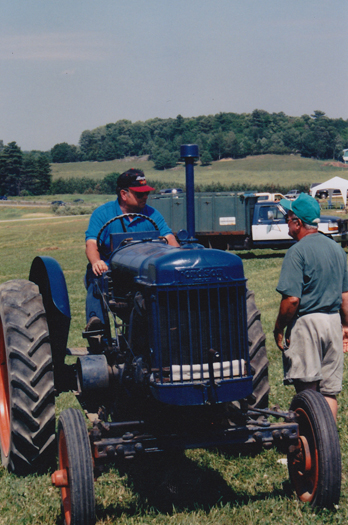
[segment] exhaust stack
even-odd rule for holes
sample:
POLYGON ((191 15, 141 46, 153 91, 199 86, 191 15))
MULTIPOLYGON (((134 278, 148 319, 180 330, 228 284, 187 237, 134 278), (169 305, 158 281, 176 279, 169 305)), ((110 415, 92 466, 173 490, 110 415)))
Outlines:
POLYGON ((180 153, 181 158, 185 159, 186 182, 186 205, 187 223, 188 241, 195 241, 195 229, 194 186, 194 160, 199 157, 198 145, 192 144, 181 145, 180 153))

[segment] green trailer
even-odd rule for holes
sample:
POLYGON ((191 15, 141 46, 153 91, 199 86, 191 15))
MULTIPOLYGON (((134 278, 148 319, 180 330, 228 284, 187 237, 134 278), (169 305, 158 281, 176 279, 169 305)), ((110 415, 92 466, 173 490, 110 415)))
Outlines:
MULTIPOLYGON (((243 248, 247 239, 251 239, 254 212, 257 196, 240 192, 212 192, 208 193, 195 193, 195 231, 197 240, 205 246, 226 249, 227 245, 243 248)), ((186 227, 186 193, 179 194, 149 195, 148 204, 160 212, 175 234, 186 227)))

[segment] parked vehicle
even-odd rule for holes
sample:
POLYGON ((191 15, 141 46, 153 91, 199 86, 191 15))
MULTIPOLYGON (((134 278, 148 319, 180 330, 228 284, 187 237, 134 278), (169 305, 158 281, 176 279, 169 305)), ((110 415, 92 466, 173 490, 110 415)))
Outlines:
POLYGON ((54 200, 56 201, 52 201, 51 204, 52 205, 64 206, 67 204, 63 201, 59 200, 54 200))
POLYGON ((294 200, 300 195, 301 191, 296 189, 291 189, 285 196, 285 198, 292 200, 294 200))
POLYGON ((169 188, 165 189, 162 189, 158 192, 161 194, 174 194, 183 193, 183 190, 180 188, 169 188))
POLYGON ((270 193, 264 192, 266 193, 256 193, 254 194, 258 197, 258 201, 279 201, 284 198, 286 197, 280 193, 270 193))
MULTIPOLYGON (((286 211, 280 206, 279 202, 259 201, 257 194, 251 193, 227 192, 211 193, 195 193, 195 228, 197 241, 207 247, 223 249, 282 248, 287 248, 295 242, 288 234, 288 227, 285 220, 286 211)), ((176 234, 186 227, 186 193, 178 195, 150 195, 148 200, 149 204, 160 211, 169 225, 176 234)), ((339 221, 338 217, 321 216, 319 231, 334 238, 338 235, 344 221, 339 221)))
MULTIPOLYGON (((327 199, 329 195, 329 189, 320 189, 317 193, 316 191, 315 197, 321 199, 327 199)), ((332 192, 332 196, 342 196, 341 190, 337 189, 333 189, 332 192)), ((320 184, 321 183, 313 183, 310 188, 311 190, 316 186, 320 184)))

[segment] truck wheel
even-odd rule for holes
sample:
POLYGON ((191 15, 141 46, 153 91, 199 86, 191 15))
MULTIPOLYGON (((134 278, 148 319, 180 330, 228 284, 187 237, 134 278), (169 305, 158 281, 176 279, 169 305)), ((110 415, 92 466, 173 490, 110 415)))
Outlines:
POLYGON ((255 401, 250 407, 264 408, 268 408, 268 397, 270 388, 268 378, 268 362, 265 344, 265 337, 260 320, 261 316, 260 312, 257 308, 255 302, 254 294, 251 290, 247 290, 247 294, 246 298, 247 304, 247 314, 248 336, 250 362, 253 374, 253 394, 255 401))
POLYGON ((92 456, 88 434, 85 421, 81 411, 70 408, 63 411, 59 417, 58 426, 58 446, 59 468, 52 476, 52 480, 55 485, 61 487, 62 508, 66 525, 93 525, 95 522, 95 506, 94 483, 92 456))
POLYGON ((44 471, 55 459, 55 400, 51 350, 45 312, 38 288, 34 283, 24 280, 11 280, 0 285, 0 440, 2 465, 16 474, 23 475, 39 470, 44 471))
POLYGON ((340 447, 337 428, 328 404, 323 396, 317 392, 310 390, 304 390, 293 398, 290 409, 296 413, 299 426, 299 436, 298 445, 290 448, 288 455, 288 466, 290 478, 298 497, 301 501, 310 503, 313 508, 329 508, 339 502, 341 482, 341 462, 340 447))

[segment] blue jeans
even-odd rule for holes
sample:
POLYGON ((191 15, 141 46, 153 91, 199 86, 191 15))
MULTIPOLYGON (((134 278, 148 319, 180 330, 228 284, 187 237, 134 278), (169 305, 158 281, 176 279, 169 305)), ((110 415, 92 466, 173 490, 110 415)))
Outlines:
POLYGON ((105 315, 105 308, 103 308, 103 301, 102 296, 99 290, 102 288, 102 276, 96 276, 92 270, 91 264, 88 264, 85 276, 85 285, 87 290, 86 303, 86 320, 87 324, 91 317, 95 316, 99 318, 103 324, 106 324, 105 315))

